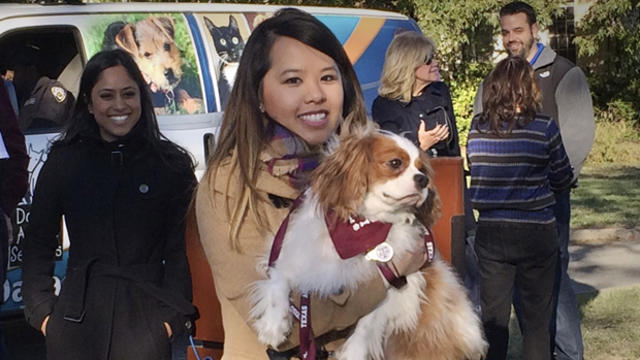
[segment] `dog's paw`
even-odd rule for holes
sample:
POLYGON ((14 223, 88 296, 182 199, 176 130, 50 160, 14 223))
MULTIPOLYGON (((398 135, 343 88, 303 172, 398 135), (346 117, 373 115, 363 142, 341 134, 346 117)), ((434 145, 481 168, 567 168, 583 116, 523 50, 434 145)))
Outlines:
POLYGON ((267 312, 261 317, 255 320, 254 325, 257 331, 258 339, 261 343, 268 345, 274 348, 276 348, 286 340, 291 331, 291 320, 288 312, 283 315, 276 316, 271 312, 267 312))
POLYGON ((346 348, 343 346, 335 355, 337 360, 368 360, 369 358, 367 353, 364 349, 351 347, 346 348))

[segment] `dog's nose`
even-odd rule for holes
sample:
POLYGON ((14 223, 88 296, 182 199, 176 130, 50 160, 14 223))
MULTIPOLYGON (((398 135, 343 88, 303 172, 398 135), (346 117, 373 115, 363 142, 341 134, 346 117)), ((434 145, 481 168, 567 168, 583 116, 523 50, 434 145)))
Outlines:
POLYGON ((428 186, 429 181, 426 175, 422 174, 415 174, 414 177, 414 181, 416 185, 419 189, 423 189, 428 186))
POLYGON ((164 74, 169 83, 174 83, 178 81, 178 79, 176 78, 174 73, 172 69, 165 69, 164 74))

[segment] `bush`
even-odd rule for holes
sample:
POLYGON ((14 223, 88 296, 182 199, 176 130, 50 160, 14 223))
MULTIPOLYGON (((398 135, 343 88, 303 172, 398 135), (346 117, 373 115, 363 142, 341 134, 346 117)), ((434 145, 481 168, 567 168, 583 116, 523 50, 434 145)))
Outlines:
POLYGON ((609 163, 626 164, 636 164, 639 162, 638 153, 640 152, 639 115, 634 109, 631 104, 620 100, 617 100, 609 103, 605 110, 595 108, 596 126, 596 131, 594 145, 587 159, 587 163, 591 165, 601 165, 609 163))
POLYGON ((469 84, 463 85, 457 85, 457 84, 452 87, 452 96, 453 108, 456 119, 456 124, 459 136, 459 143, 461 147, 465 147, 473 113, 473 105, 475 96, 478 86, 469 84))
POLYGON ((634 105, 630 102, 621 100, 614 100, 608 103, 606 109, 602 110, 596 108, 596 121, 601 122, 623 122, 632 127, 640 128, 640 114, 635 110, 634 105))

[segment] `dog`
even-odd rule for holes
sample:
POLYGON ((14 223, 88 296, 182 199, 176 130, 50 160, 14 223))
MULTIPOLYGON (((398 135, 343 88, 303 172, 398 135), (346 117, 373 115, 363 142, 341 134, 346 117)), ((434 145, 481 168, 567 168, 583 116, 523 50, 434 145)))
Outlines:
POLYGON ((164 16, 151 16, 132 24, 120 21, 110 24, 105 31, 103 50, 121 48, 132 56, 142 73, 152 93, 172 94, 167 97, 172 98, 174 89, 181 80, 182 72, 182 64, 180 52, 174 40, 175 26, 173 18, 164 16))
MULTIPOLYGON (((326 297, 346 289, 355 290, 358 285, 379 275, 378 267, 388 263, 367 260, 371 252, 346 258, 339 254, 339 248, 332 239, 335 221, 352 225, 359 231, 372 223, 390 225, 385 242, 397 256, 408 251, 424 251, 424 238, 440 214, 440 201, 432 181, 433 175, 428 156, 406 138, 380 130, 371 124, 342 137, 312 174, 310 187, 304 194, 304 200, 289 216, 288 227, 276 262, 271 261, 266 271, 269 278, 254 283, 251 293, 251 324, 257 332, 259 341, 274 348, 284 341, 292 328, 292 317, 289 312, 289 298, 291 290, 326 297)), ((389 287, 386 297, 378 307, 359 320, 354 330, 335 354, 339 360, 395 359, 480 359, 486 352, 487 344, 484 340, 480 322, 455 274, 438 255, 425 270, 406 276, 406 284, 399 288, 389 287)))

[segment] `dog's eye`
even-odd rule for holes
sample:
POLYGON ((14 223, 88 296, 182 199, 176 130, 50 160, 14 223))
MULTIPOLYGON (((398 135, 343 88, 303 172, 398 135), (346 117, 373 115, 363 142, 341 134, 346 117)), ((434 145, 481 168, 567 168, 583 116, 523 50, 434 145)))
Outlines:
POLYGON ((143 54, 145 58, 149 58, 153 55, 149 52, 146 52, 143 54))
POLYGON ((170 44, 168 43, 164 43, 164 50, 168 52, 169 50, 170 52, 170 44))
POLYGON ((389 161, 388 164, 391 168, 396 169, 400 168, 402 165, 402 160, 396 158, 389 161))

